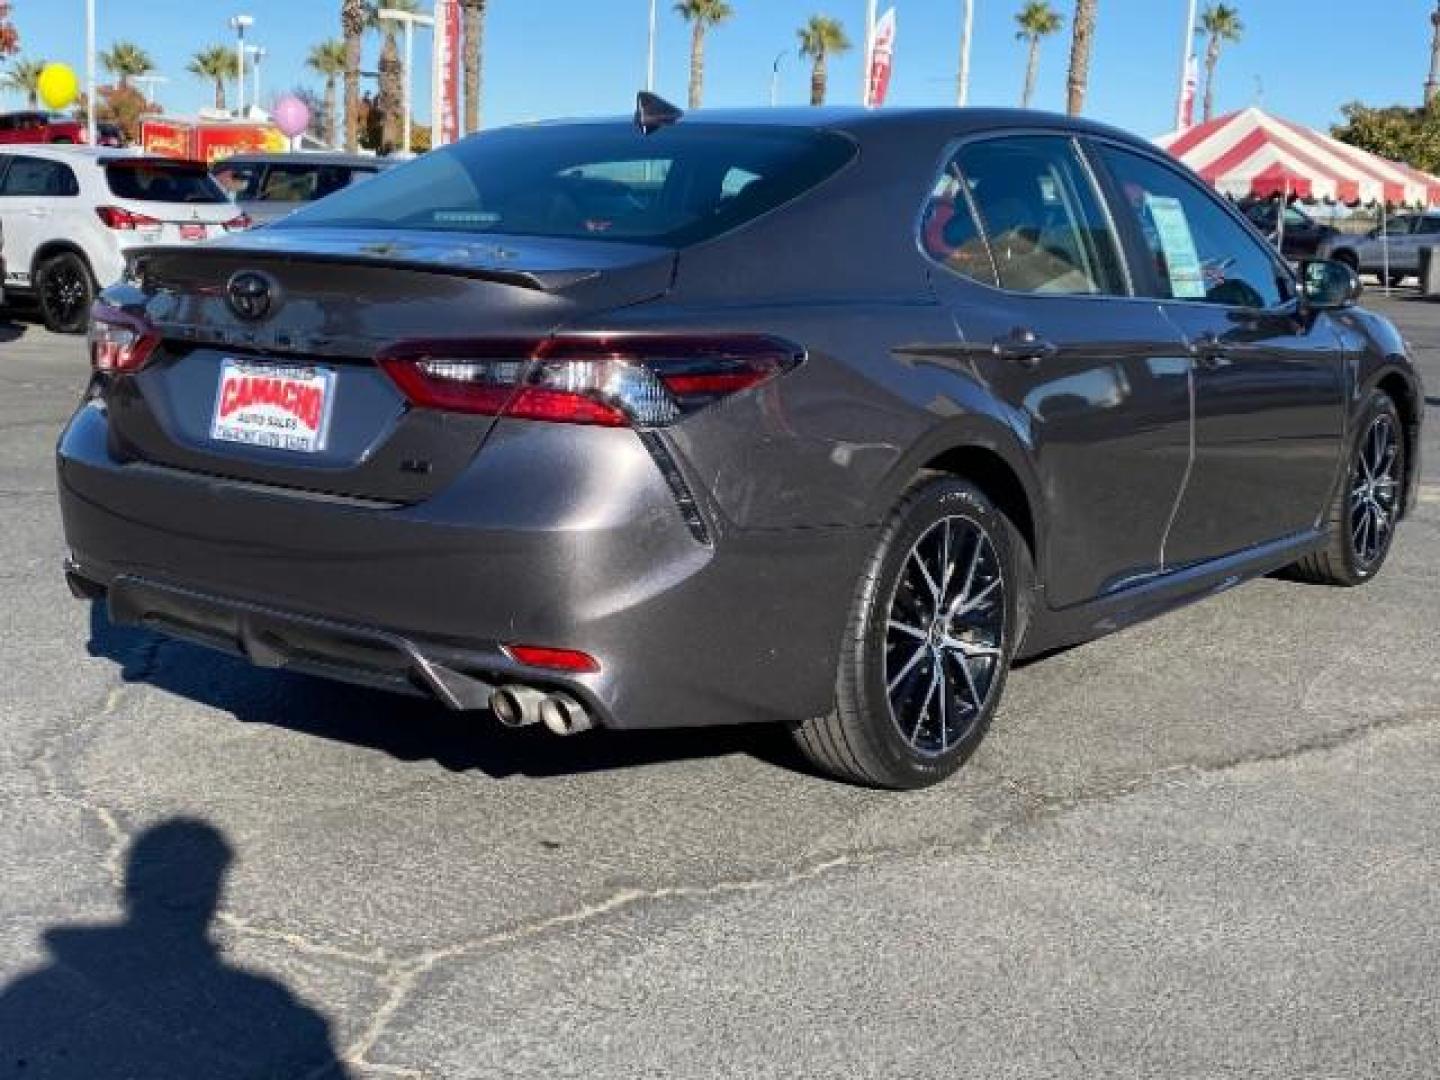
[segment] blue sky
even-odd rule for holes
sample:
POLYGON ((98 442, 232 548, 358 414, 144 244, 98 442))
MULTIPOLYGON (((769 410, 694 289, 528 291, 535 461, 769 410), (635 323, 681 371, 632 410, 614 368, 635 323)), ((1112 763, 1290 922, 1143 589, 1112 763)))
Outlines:
MULTIPOLYGON (((1417 102, 1428 64, 1430 0, 1375 0, 1359 7, 1349 0, 1235 0, 1248 27, 1244 42, 1230 48, 1222 62, 1217 102, 1222 111, 1261 101, 1271 110, 1311 125, 1329 125, 1344 101, 1417 102)), ((533 118, 628 110, 644 77, 647 0, 491 0, 487 56, 487 122, 493 124, 533 118)), ((319 85, 302 67, 310 44, 338 33, 339 0, 98 0, 100 45, 125 37, 147 47, 171 81, 158 91, 166 111, 184 113, 210 102, 209 86, 183 71, 189 56, 203 45, 233 41, 227 18, 241 9, 255 15, 253 40, 267 47, 263 94, 301 82, 319 85)), ((1170 128, 1185 0, 1100 0, 1101 18, 1087 113, 1150 136, 1170 128)), ((804 103, 809 72, 794 54, 795 28, 817 10, 843 19, 857 43, 862 35, 864 0, 732 0, 737 16, 711 34, 707 58, 707 105, 761 104, 768 99, 771 64, 783 49, 781 101, 804 103)), ((897 0, 899 26, 891 101, 900 104, 948 104, 953 100, 960 0, 897 0)), ((1014 36, 1013 16, 1021 0, 977 0, 972 104, 1013 104, 1018 98, 1025 52, 1014 36)), ((13 0, 23 53, 82 65, 83 0, 13 0)), ((688 73, 688 31, 662 0, 658 72, 659 91, 683 103, 688 73)), ((1062 108, 1069 29, 1046 44, 1036 105, 1062 108)), ((858 50, 832 63, 832 102, 855 102, 860 84, 858 50)), ((380 44, 372 35, 367 44, 366 65, 372 65, 380 44)), ((417 81, 417 106, 428 102, 428 85, 417 81)), ((428 63, 425 48, 417 50, 417 69, 428 63)), ((1068 15, 1070 0, 1054 0, 1068 15)))

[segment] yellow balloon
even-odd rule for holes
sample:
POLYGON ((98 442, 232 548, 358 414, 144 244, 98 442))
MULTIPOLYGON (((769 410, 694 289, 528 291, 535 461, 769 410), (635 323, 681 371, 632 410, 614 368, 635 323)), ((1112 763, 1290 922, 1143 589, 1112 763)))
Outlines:
POLYGON ((50 63, 43 68, 38 80, 37 88, 40 98, 49 109, 61 110, 73 104, 79 96, 79 84, 76 74, 69 66, 58 63, 50 63))

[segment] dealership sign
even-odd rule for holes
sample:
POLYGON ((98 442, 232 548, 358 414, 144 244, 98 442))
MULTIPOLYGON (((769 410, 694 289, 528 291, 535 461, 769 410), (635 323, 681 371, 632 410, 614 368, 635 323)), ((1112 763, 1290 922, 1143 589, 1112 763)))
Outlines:
POLYGON ((883 105, 886 99, 891 76, 896 29, 896 12, 892 6, 876 24, 869 58, 867 104, 876 107, 883 105))
POLYGON ((460 90, 459 65, 461 48, 460 37, 461 18, 458 0, 435 0, 434 17, 434 61, 432 115, 432 145, 441 146, 456 141, 460 135, 460 90))

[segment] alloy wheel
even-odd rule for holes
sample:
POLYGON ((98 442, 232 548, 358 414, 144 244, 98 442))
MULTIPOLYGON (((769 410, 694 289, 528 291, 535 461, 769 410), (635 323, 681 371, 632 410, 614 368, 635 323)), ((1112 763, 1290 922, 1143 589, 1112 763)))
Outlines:
POLYGON ((1360 567, 1367 569, 1376 565, 1386 553, 1395 525, 1400 493, 1400 476, 1399 433, 1391 415, 1382 415, 1375 418, 1360 446, 1350 492, 1350 531, 1352 551, 1360 567))
POLYGON ((69 324, 79 316, 88 298, 88 288, 83 276, 84 272, 77 266, 65 264, 53 268, 45 276, 43 284, 44 300, 48 309, 58 322, 69 324))
POLYGON ((965 741, 981 719, 1003 667, 1007 602, 1003 569, 993 541, 981 524, 967 516, 951 516, 934 523, 915 543, 904 562, 890 602, 885 637, 885 683, 891 717, 903 739, 919 754, 938 757, 965 741))

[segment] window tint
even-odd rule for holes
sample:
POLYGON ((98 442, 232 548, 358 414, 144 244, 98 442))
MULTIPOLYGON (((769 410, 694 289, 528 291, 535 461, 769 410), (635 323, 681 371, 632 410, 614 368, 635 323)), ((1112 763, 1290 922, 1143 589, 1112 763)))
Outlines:
POLYGON ((128 200, 177 203, 222 203, 228 201, 227 196, 202 166, 120 161, 106 166, 106 173, 110 190, 116 197, 128 200))
POLYGON ((1416 231, 1420 234, 1425 235, 1431 235, 1440 234, 1440 217, 1426 217, 1420 219, 1418 227, 1416 231))
POLYGON ((816 186, 853 158, 855 146, 846 138, 829 132, 761 127, 679 124, 643 136, 627 123, 520 127, 495 131, 431 153, 305 209, 270 227, 284 229, 329 226, 642 241, 678 246, 706 239, 742 224, 816 186), (726 192, 727 178, 734 189, 736 169, 756 177, 733 196, 726 192))
POLYGON ((5 176, 4 187, 0 191, 0 195, 15 197, 73 197, 79 194, 78 180, 70 167, 62 162, 46 159, 15 156, 5 176))
POLYGON ((331 194, 347 186, 350 180, 350 170, 346 167, 297 163, 295 164, 271 164, 258 193, 239 196, 267 201, 294 203, 313 201, 331 194))
POLYGON ((1289 298, 1292 289, 1273 252, 1245 230, 1210 193, 1176 171, 1150 158, 1104 145, 1099 150, 1135 218, 1153 262, 1162 296, 1248 308, 1272 307, 1289 298))
POLYGON ((1389 236, 1403 235, 1410 235, 1416 224, 1416 218, 1408 215, 1396 218, 1390 218, 1386 223, 1384 231, 1389 236))
POLYGON ((980 141, 961 148, 936 185, 924 246, 945 265, 969 276, 1015 291, 1063 294, 1123 294, 1126 290, 1116 244, 1107 225, 1101 203, 1071 141, 1063 137, 1029 136, 980 141), (967 191, 988 245, 988 253, 963 197, 967 191), (945 218, 937 236, 946 250, 933 248, 936 219, 945 218))

